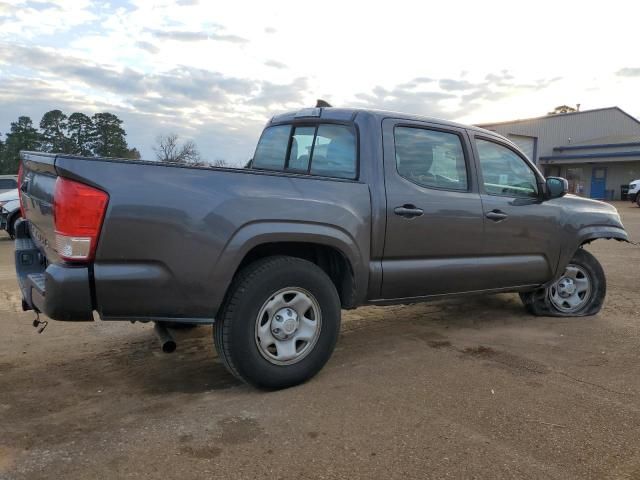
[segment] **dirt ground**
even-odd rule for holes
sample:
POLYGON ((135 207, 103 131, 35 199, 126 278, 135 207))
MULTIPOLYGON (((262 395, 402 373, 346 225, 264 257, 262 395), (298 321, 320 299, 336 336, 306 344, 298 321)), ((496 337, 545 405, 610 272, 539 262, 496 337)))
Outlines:
MULTIPOLYGON (((52 322, 41 336, 31 327, 32 313, 22 313, 13 270, 13 244, 2 234, 0 253, 0 479, 203 478, 387 478, 619 478, 640 479, 640 248, 612 241, 598 241, 588 248, 602 261, 608 277, 608 297, 603 311, 597 317, 576 319, 535 318, 526 314, 516 295, 510 294, 409 306, 361 309, 345 314, 338 349, 324 370, 306 385, 269 394, 242 385, 226 372, 213 351, 210 326, 178 334, 178 350, 170 356, 160 352, 151 325, 106 322, 74 323, 52 322)), ((640 240, 640 209, 625 202, 616 204, 632 237, 640 240)))

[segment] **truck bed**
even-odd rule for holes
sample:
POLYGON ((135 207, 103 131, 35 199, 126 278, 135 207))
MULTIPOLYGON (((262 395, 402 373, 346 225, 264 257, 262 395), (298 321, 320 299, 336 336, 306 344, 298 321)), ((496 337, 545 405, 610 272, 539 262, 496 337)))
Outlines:
POLYGON ((366 286, 368 266, 360 259, 369 258, 372 213, 368 184, 355 181, 240 169, 193 167, 155 162, 81 157, 22 152, 25 183, 20 194, 28 212, 20 236, 24 248, 41 256, 23 272, 18 271, 25 299, 42 303, 34 307, 55 319, 56 305, 47 305, 47 291, 57 288, 62 277, 74 276, 78 285, 75 292, 57 293, 55 302, 72 299, 80 302, 70 320, 88 320, 95 309, 103 319, 146 320, 188 319, 202 323, 213 322, 226 290, 238 265, 258 242, 280 241, 279 232, 290 242, 303 242, 312 235, 316 241, 324 238, 329 245, 339 242, 349 256, 356 277, 366 286), (53 194, 58 176, 100 189, 108 194, 108 202, 94 260, 87 264, 70 264, 62 259, 54 247, 53 194))

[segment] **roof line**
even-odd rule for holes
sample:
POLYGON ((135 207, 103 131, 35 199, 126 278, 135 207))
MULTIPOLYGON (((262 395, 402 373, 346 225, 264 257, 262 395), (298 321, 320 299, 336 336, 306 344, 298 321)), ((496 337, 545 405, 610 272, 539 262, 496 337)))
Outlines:
POLYGON ((583 114, 597 112, 607 110, 617 110, 632 120, 640 125, 640 120, 637 119, 617 106, 607 107, 567 113, 562 114, 546 115, 535 117, 498 122, 477 124, 478 127, 487 128, 493 126, 504 125, 525 122, 535 120, 551 119, 583 114))
POLYGON ((640 146, 640 142, 627 142, 625 143, 617 143, 619 144, 611 143, 604 144, 580 145, 573 145, 554 147, 553 151, 578 150, 588 149, 626 147, 640 146))
POLYGON ((634 157, 635 156, 640 157, 640 150, 636 151, 618 152, 605 152, 599 153, 581 154, 559 155, 541 156, 539 159, 543 161, 553 160, 572 159, 606 158, 634 157))

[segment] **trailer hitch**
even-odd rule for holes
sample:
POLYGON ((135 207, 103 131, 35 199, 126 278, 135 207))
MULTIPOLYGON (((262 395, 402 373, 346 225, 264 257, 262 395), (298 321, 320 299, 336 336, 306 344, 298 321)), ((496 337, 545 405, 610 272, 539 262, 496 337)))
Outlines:
POLYGON ((32 323, 33 327, 37 329, 37 333, 40 334, 44 331, 48 324, 48 320, 40 320, 39 318, 39 314, 40 313, 36 312, 36 317, 33 321, 32 323))

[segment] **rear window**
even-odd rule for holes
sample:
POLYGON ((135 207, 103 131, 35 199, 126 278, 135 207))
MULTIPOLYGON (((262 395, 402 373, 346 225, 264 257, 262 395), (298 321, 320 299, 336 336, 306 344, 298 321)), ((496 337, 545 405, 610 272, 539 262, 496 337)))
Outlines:
POLYGON ((13 189, 17 188, 17 184, 16 180, 12 179, 0 179, 0 189, 7 190, 13 189))
POLYGON ((284 125, 269 127, 265 130, 258 144, 252 164, 253 168, 284 171, 303 172, 316 175, 349 179, 355 179, 357 175, 357 146, 354 130, 347 125, 321 124, 316 126, 296 126, 284 125))

